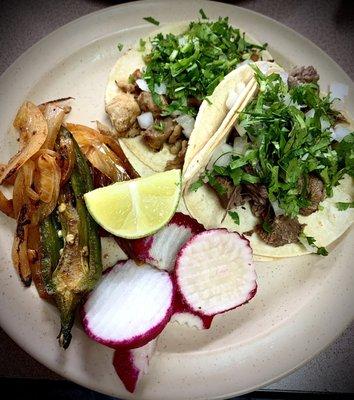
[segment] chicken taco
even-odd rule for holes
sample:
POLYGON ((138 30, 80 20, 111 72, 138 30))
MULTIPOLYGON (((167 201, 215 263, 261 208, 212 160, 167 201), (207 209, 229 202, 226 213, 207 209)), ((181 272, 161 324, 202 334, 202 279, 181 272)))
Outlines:
MULTIPOLYGON (((255 255, 266 257, 290 257, 314 252, 323 255, 327 254, 326 247, 343 234, 354 221, 354 138, 353 125, 339 108, 340 100, 332 93, 324 94, 320 92, 317 72, 312 66, 296 68, 289 74, 272 63, 263 63, 262 68, 258 65, 247 66, 253 70, 256 85, 243 104, 210 138, 206 146, 199 149, 183 170, 186 184, 184 201, 191 215, 207 228, 222 227, 248 236, 255 255)), ((229 100, 233 95, 232 85, 224 97, 229 100)))
POLYGON ((238 29, 231 26, 227 18, 220 18, 216 21, 205 20, 168 25, 154 32, 148 37, 143 39, 119 58, 110 73, 105 96, 106 111, 121 143, 141 161, 155 171, 160 171, 182 167, 189 139, 192 131, 201 133, 206 140, 216 130, 228 111, 224 101, 217 101, 224 93, 224 78, 240 64, 260 60, 272 60, 271 56, 266 49, 266 45, 262 45, 238 29), (203 114, 203 119, 198 117, 203 114))

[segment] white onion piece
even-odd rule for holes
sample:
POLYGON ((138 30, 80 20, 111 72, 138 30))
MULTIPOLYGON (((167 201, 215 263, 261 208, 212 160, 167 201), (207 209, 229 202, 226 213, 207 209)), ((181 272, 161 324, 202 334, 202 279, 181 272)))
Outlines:
POLYGON ((329 128, 330 126, 330 122, 326 119, 322 117, 320 119, 321 130, 325 130, 329 128))
POLYGON ((179 47, 184 47, 187 43, 187 38, 184 36, 182 36, 178 38, 178 43, 179 47))
POLYGON ((162 95, 166 94, 167 93, 167 89, 165 84, 163 83, 162 83, 159 85, 155 84, 154 89, 157 94, 162 95))
POLYGON ((299 240, 300 242, 306 249, 308 251, 311 253, 316 253, 317 251, 316 247, 309 244, 306 238, 305 238, 301 235, 299 235, 299 240))
POLYGON ((342 101, 344 100, 344 99, 348 94, 348 86, 341 83, 335 82, 331 84, 330 83, 329 89, 331 93, 330 94, 330 100, 338 99, 342 101))
POLYGON ((282 80, 283 80, 284 84, 286 84, 287 86, 289 74, 285 71, 282 71, 278 73, 282 80))
POLYGON ((141 90, 143 91, 150 92, 150 90, 147 83, 144 79, 138 79, 137 78, 136 83, 141 90))
POLYGON ((272 207, 275 214, 275 216, 283 215, 284 214, 284 210, 282 208, 281 209, 277 200, 276 200, 272 202, 271 203, 272 207))
POLYGON ((228 110, 232 110, 231 109, 235 104, 237 101, 239 97, 238 92, 237 94, 234 90, 230 89, 228 95, 226 102, 226 106, 228 110))
POLYGON ((308 118, 313 118, 315 114, 315 110, 313 109, 311 109, 305 113, 305 117, 308 118))
POLYGON ((212 168, 214 164, 221 167, 225 167, 229 165, 231 161, 231 159, 233 152, 233 147, 229 145, 226 143, 221 143, 215 150, 208 164, 207 169, 211 169, 212 168))
POLYGON ((339 142, 346 136, 351 132, 348 128, 341 125, 338 125, 333 128, 329 128, 332 133, 332 140, 335 140, 339 142))
POLYGON ((183 134, 188 138, 189 138, 194 128, 195 120, 194 118, 188 115, 184 114, 179 116, 174 120, 182 127, 183 134))
POLYGON ((284 96, 284 97, 283 101, 285 105, 289 106, 293 106, 298 109, 301 109, 301 105, 300 105, 292 100, 290 94, 288 93, 287 92, 284 96))
MULTIPOLYGON (((242 137, 235 137, 233 145, 233 149, 234 153, 238 155, 242 155, 245 154, 247 147, 247 140, 244 136, 242 137)), ((244 129, 243 126, 242 129, 244 129)))
POLYGON ((154 122, 153 114, 150 112, 145 112, 138 116, 137 119, 139 125, 141 129, 148 129, 154 122))
POLYGON ((258 65, 259 68, 262 73, 266 75, 268 72, 270 67, 268 62, 264 61, 263 62, 259 62, 258 65))

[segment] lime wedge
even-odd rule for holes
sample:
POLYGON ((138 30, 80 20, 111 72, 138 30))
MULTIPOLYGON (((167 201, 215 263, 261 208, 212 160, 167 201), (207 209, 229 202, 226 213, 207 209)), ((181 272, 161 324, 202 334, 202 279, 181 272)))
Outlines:
POLYGON ((159 173, 146 177, 139 178, 128 181, 119 182, 105 187, 96 189, 85 194, 84 197, 88 210, 97 223, 110 233, 120 237, 132 239, 147 236, 154 233, 162 227, 167 224, 174 214, 179 202, 181 189, 181 170, 171 170, 165 172, 159 173))

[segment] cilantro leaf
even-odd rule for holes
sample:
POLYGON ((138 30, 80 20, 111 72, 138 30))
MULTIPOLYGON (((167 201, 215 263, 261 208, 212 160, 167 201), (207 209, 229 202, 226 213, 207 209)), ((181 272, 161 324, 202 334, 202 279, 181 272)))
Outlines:
POLYGON ((117 46, 118 50, 121 51, 122 51, 122 50, 124 46, 122 43, 118 43, 117 46))
POLYGON ((239 225, 240 223, 240 221, 238 213, 234 211, 228 211, 228 214, 232 219, 235 223, 235 224, 239 225))
POLYGON ((143 19, 150 23, 158 26, 161 23, 152 17, 150 16, 148 17, 144 17, 143 19))
POLYGON ((206 15, 203 9, 202 8, 199 10, 200 16, 201 14, 202 19, 209 19, 206 15))
POLYGON ((343 211, 348 209, 349 208, 354 208, 354 202, 337 202, 336 205, 338 209, 338 210, 343 211))
POLYGON ((328 252, 326 248, 324 247, 319 247, 317 248, 317 252, 316 254, 324 256, 327 256, 328 254, 328 252))
POLYGON ((201 178, 196 181, 190 186, 190 190, 195 192, 196 191, 205 184, 204 183, 204 182, 202 178, 201 178))
POLYGON ((269 222, 265 220, 264 220, 262 224, 262 228, 266 233, 270 234, 272 232, 272 228, 269 222))

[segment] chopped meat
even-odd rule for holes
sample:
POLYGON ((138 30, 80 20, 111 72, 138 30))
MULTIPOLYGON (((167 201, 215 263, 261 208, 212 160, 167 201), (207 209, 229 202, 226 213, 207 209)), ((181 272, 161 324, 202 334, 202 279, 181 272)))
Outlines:
POLYGON ((265 186, 261 184, 244 184, 243 186, 245 199, 249 201, 251 209, 254 215, 258 217, 264 218, 268 215, 270 204, 268 198, 268 194, 265 186))
POLYGON ((169 132, 163 132, 156 130, 153 126, 142 132, 144 133, 143 134, 143 139, 146 145, 152 149, 152 150, 157 151, 161 150, 163 146, 167 141, 171 133, 169 132))
POLYGON ((142 73, 140 69, 136 69, 130 76, 133 81, 134 79, 134 83, 137 79, 141 79, 142 77, 142 73))
MULTIPOLYGON (((160 121, 162 121, 163 128, 163 132, 169 135, 169 137, 171 136, 173 132, 176 125, 176 123, 172 118, 168 117, 167 117, 160 121)), ((159 123, 159 121, 157 121, 155 122, 159 123)))
POLYGON ((199 99, 195 97, 189 97, 187 101, 187 103, 188 107, 199 108, 202 103, 202 100, 199 99))
MULTIPOLYGON (((155 116, 161 114, 161 110, 159 106, 154 103, 151 93, 142 91, 137 98, 137 101, 141 110, 144 112, 148 112, 148 111, 152 112, 155 116)), ((163 96, 160 96, 161 99, 163 104, 167 102, 166 101, 163 96)))
POLYGON ((127 93, 122 92, 117 94, 110 103, 106 105, 106 111, 110 117, 111 121, 117 132, 121 137, 126 132, 133 126, 141 112, 138 104, 134 98, 133 94, 127 93))
POLYGON ((282 246, 288 244, 293 243, 297 243, 299 236, 302 231, 304 226, 300 224, 297 219, 293 219, 283 215, 281 215, 274 218, 270 225, 270 231, 268 234, 261 225, 257 225, 255 229, 258 234, 263 241, 267 244, 274 247, 282 246))
POLYGON ((319 76, 316 70, 313 66, 307 66, 309 67, 301 66, 303 67, 298 67, 293 69, 290 73, 288 79, 288 83, 289 87, 292 87, 297 86, 302 83, 315 83, 319 80, 319 76))
POLYGON ((124 137, 128 138, 132 138, 137 136, 141 134, 142 131, 141 130, 137 122, 136 121, 130 129, 125 133, 124 137))
POLYGON ((254 62, 258 61, 260 57, 259 54, 253 52, 250 57, 250 59, 254 62))
POLYGON ((215 178, 219 185, 221 185, 224 189, 224 193, 220 194, 213 186, 209 184, 209 185, 216 193, 218 198, 221 205, 224 209, 230 209, 238 206, 244 204, 244 200, 241 194, 241 186, 235 186, 230 178, 223 176, 216 176, 215 178))
POLYGON ((323 182, 321 179, 314 175, 309 175, 307 182, 307 188, 308 198, 311 203, 309 206, 300 209, 300 214, 306 216, 307 216, 318 210, 319 203, 324 200, 325 196, 325 190, 323 182))
POLYGON ((182 128, 179 124, 175 125, 171 134, 169 138, 168 143, 173 144, 175 144, 180 138, 182 134, 182 128))
POLYGON ((184 159, 187 148, 187 144, 188 144, 187 140, 183 140, 181 144, 181 148, 177 155, 173 160, 167 161, 165 169, 167 172, 167 170, 176 169, 180 169, 183 167, 184 159))
POLYGON ((135 93, 137 85, 135 84, 130 83, 123 81, 115 81, 119 89, 120 88, 123 92, 128 93, 135 93))
POLYGON ((170 150, 171 154, 177 155, 180 150, 182 146, 182 140, 177 140, 175 144, 171 145, 170 150))

